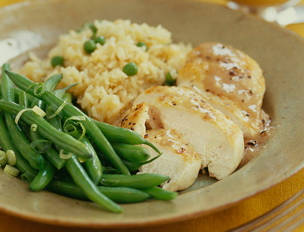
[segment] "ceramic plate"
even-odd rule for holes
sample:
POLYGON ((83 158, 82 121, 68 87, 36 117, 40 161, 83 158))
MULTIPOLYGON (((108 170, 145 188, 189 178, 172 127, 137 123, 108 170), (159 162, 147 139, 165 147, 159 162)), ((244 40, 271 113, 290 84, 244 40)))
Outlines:
POLYGON ((190 42, 194 45, 208 41, 218 41, 235 47, 244 51, 258 61, 265 73, 267 89, 264 105, 265 110, 271 115, 275 129, 267 144, 262 150, 260 156, 224 180, 211 184, 210 179, 200 178, 192 188, 182 193, 173 202, 151 201, 137 204, 123 205, 124 213, 118 215, 103 211, 93 204, 67 198, 47 192, 33 193, 28 190, 26 184, 19 180, 0 173, 0 209, 10 214, 37 221, 54 224, 90 227, 130 227, 166 223, 192 218, 231 206, 237 202, 268 188, 297 172, 304 164, 304 145, 303 141, 304 121, 304 64, 304 43, 302 39, 274 25, 266 23, 254 17, 230 10, 220 6, 193 1, 171 0, 47 0, 43 1, 33 1, 10 6, 0 10, 0 63, 12 58, 15 67, 25 60, 27 52, 32 50, 39 51, 42 56, 50 46, 55 43, 59 35, 73 28, 77 28, 84 23, 96 19, 103 19, 114 20, 119 18, 128 19, 139 23, 146 22, 152 25, 161 24, 173 32, 174 41, 190 42))

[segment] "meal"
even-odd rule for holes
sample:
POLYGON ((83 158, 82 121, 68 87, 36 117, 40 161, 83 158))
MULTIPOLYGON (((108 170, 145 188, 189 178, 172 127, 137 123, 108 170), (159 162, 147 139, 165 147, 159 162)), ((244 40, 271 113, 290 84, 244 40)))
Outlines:
POLYGON ((193 49, 191 45, 173 43, 170 32, 161 26, 153 27, 146 24, 136 24, 126 20, 117 20, 113 22, 103 20, 87 24, 60 37, 59 42, 50 51, 47 59, 43 60, 30 53, 30 58, 18 72, 12 72, 8 64, 2 65, 0 112, 0 163, 5 173, 19 177, 28 182, 30 190, 37 191, 46 190, 77 199, 90 200, 107 210, 120 213, 123 209, 116 203, 136 203, 152 198, 160 200, 172 200, 177 196, 176 192, 190 187, 201 172, 219 180, 223 179, 250 160, 268 133, 270 125, 270 117, 263 111, 262 106, 265 89, 265 82, 261 68, 253 59, 237 49, 218 43, 203 43, 193 49))

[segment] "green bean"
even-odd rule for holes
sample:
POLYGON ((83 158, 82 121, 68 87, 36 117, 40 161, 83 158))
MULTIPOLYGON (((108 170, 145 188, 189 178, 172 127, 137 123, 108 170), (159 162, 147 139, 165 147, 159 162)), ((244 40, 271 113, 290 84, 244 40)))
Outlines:
MULTIPOLYGON (((29 142, 20 129, 15 123, 12 117, 9 113, 5 113, 4 116, 8 131, 13 142, 15 146, 21 154, 29 163, 33 168, 38 169, 39 169, 39 155, 31 146, 29 142)), ((5 73, 4 70, 10 69, 7 65, 3 65, 2 70, 2 78, 1 82, 2 94, 2 98, 7 101, 14 101, 14 96, 15 98, 13 84, 9 78, 5 73)))
POLYGON ((8 160, 8 158, 5 151, 1 150, 0 151, 0 166, 3 166, 7 164, 8 160))
MULTIPOLYGON (((90 137, 94 142, 99 149, 112 164, 115 167, 121 171, 121 173, 129 175, 129 171, 115 152, 111 145, 99 129, 89 117, 88 117, 82 112, 71 104, 67 104, 62 111, 64 112, 67 117, 76 116, 84 116, 85 120, 81 122, 86 129, 88 134, 90 137)), ((44 100, 50 104, 55 104, 59 107, 62 103, 63 105, 63 100, 59 99, 54 96, 52 96, 52 93, 46 92, 43 96, 44 100)))
POLYGON ((57 171, 55 174, 54 180, 66 181, 69 182, 73 183, 73 180, 68 172, 66 168, 64 168, 62 169, 57 171))
POLYGON ((103 166, 103 174, 120 174, 119 170, 115 169, 115 168, 103 166))
MULTIPOLYGON (((28 108, 29 103, 28 98, 28 94, 25 93, 25 92, 21 90, 17 96, 18 98, 18 104, 19 104, 25 108, 28 108)), ((19 124, 20 129, 22 130, 26 137, 29 137, 29 133, 28 132, 29 130, 27 125, 26 125, 22 120, 19 124)), ((14 92, 16 89, 15 87, 14 92)))
POLYGON ((78 161, 74 155, 73 157, 68 160, 66 164, 66 168, 73 180, 85 193, 88 198, 102 207, 108 210, 117 213, 123 212, 120 206, 116 204, 111 200, 100 192, 97 187, 90 179, 85 171, 81 165, 78 161))
POLYGON ((8 150, 12 150, 15 152, 16 158, 16 166, 26 177, 28 181, 29 181, 34 178, 35 174, 36 174, 34 170, 21 155, 15 148, 10 139, 6 126, 4 122, 3 116, 4 115, 0 114, 0 144, 3 149, 7 151, 8 150))
MULTIPOLYGON (((27 98, 28 98, 28 102, 31 103, 34 101, 38 100, 37 98, 31 95, 26 93, 22 90, 18 88, 14 88, 15 99, 19 98, 20 94, 24 94, 24 92, 27 98)), ((2 99, 2 90, 0 87, 0 95, 2 99)))
POLYGON ((148 160, 149 156, 150 156, 148 151, 143 147, 142 146, 138 146, 126 144, 112 144, 112 145, 114 149, 117 153, 119 155, 124 159, 131 162, 135 162, 140 163, 145 161, 148 160))
POLYGON ((55 74, 51 76, 44 82, 44 85, 45 89, 49 91, 53 91, 59 83, 62 80, 63 76, 62 74, 55 74))
POLYGON ((5 72, 10 70, 10 68, 9 64, 3 64, 2 67, 2 72, 1 85, 2 95, 2 99, 9 101, 14 101, 15 97, 13 85, 12 81, 10 80, 8 76, 5 72))
POLYGON ((48 161, 52 163, 52 165, 56 167, 56 169, 60 170, 61 169, 65 166, 66 160, 61 159, 58 153, 55 149, 51 148, 52 149, 48 149, 45 153, 45 157, 46 157, 48 161))
POLYGON ((99 183, 100 180, 102 175, 102 165, 97 155, 95 150, 87 138, 86 139, 85 137, 80 140, 89 148, 87 149, 91 150, 92 158, 88 159, 85 163, 85 167, 88 173, 92 180, 95 184, 99 183))
POLYGON ((30 143, 22 132, 15 123, 10 114, 5 114, 5 119, 6 123, 11 139, 13 142, 15 146, 22 155, 29 163, 34 169, 39 169, 39 154, 31 147, 30 143))
MULTIPOLYGON (((71 136, 65 133, 58 130, 51 125, 43 118, 32 111, 26 111, 22 113, 21 119, 30 125, 34 124, 38 124, 37 132, 45 138, 51 141, 67 152, 70 152, 82 158, 83 159, 87 159, 91 157, 90 152, 85 145, 71 136)), ((12 114, 16 114, 25 109, 17 104, 2 100, 0 100, 0 110, 6 111, 8 113, 12 114)))
POLYGON ((71 93, 65 93, 63 96, 63 100, 69 103, 72 103, 73 98, 71 93))
POLYGON ((18 95, 18 103, 25 108, 29 107, 28 106, 28 100, 27 96, 25 92, 20 92, 18 95))
POLYGON ((30 105, 32 107, 36 106, 42 109, 44 108, 44 104, 42 100, 38 99, 36 99, 32 101, 30 105))
MULTIPOLYGON (((130 172, 116 153, 109 142, 105 137, 101 131, 95 124, 92 119, 91 119, 80 110, 71 104, 67 103, 62 110, 62 112, 66 117, 79 116, 84 116, 85 120, 81 122, 86 129, 88 134, 98 148, 107 159, 111 162, 113 166, 120 170, 122 174, 130 175, 130 172)), ((57 108, 65 104, 63 100, 57 97, 51 92, 42 90, 37 94, 40 86, 23 76, 19 74, 7 71, 6 72, 14 83, 20 88, 29 93, 39 98, 40 98, 48 104, 57 107, 57 108)))
MULTIPOLYGON (((76 84, 72 84, 64 88, 55 90, 54 92, 53 90, 54 95, 59 98, 64 100, 64 96, 67 95, 65 96, 69 95, 68 98, 70 98, 70 96, 72 100, 72 97, 69 93, 66 92, 70 89, 77 85, 77 82, 76 84)), ((65 102, 71 103, 71 101, 67 101, 65 102)))
MULTIPOLYGON (((144 201, 149 198, 149 194, 146 193, 140 190, 130 188, 122 187, 108 187, 98 186, 99 191, 104 194, 112 200, 118 203, 133 203, 140 202, 144 201)), ((53 192, 70 197, 82 200, 87 200, 87 198, 83 191, 80 188, 73 184, 68 182, 56 181, 52 181, 48 187, 48 189, 52 191, 53 192)))
MULTIPOLYGON (((57 117, 48 118, 48 122, 54 127, 58 130, 61 131, 62 131, 62 120, 59 116, 55 116, 57 117)), ((53 114, 53 112, 52 108, 53 107, 47 106, 46 110, 46 114, 49 115, 53 114)))
MULTIPOLYGON (((85 167, 88 173, 92 180, 95 184, 99 183, 100 180, 102 175, 102 165, 95 150, 89 140, 85 137, 84 137, 80 140, 89 148, 87 149, 91 150, 92 158, 88 159, 85 163, 85 167)), ((62 97, 66 96, 63 93, 62 97)))
POLYGON ((51 164, 49 162, 45 161, 45 167, 40 170, 39 172, 30 184, 30 190, 35 191, 40 191, 44 189, 52 180, 54 176, 55 172, 55 170, 51 164))
POLYGON ((144 164, 133 162, 132 162, 124 160, 125 161, 123 161, 126 166, 127 166, 131 173, 133 173, 139 170, 139 168, 144 164))
POLYGON ((125 187, 110 187, 98 186, 98 189, 104 194, 112 200, 118 203, 131 203, 140 202, 144 201, 149 198, 149 194, 144 193, 143 191, 131 188, 125 187))
POLYGON ((174 199, 179 195, 175 192, 173 192, 165 190, 159 187, 150 187, 152 188, 143 189, 141 190, 147 193, 154 198, 160 200, 172 200, 174 199))
POLYGON ((57 130, 62 131, 62 122, 60 118, 58 117, 53 117, 55 118, 48 119, 48 121, 51 125, 57 129, 57 130))
POLYGON ((65 181, 53 180, 47 187, 48 190, 55 193, 69 197, 82 200, 88 200, 88 199, 85 193, 76 185, 70 182, 65 181))
POLYGON ((31 103, 35 101, 39 100, 39 99, 29 94, 28 94, 24 91, 18 88, 15 88, 14 90, 15 94, 19 95, 19 94, 23 93, 21 94, 25 93, 27 97, 29 103, 31 103))
POLYGON ((22 180, 29 183, 35 178, 35 175, 32 175, 26 172, 22 173, 20 176, 21 180, 22 180))
POLYGON ((152 162, 156 159, 160 157, 159 156, 160 156, 162 155, 158 155, 158 156, 156 156, 146 161, 142 162, 132 162, 125 160, 123 160, 124 163, 132 173, 133 173, 139 170, 140 167, 144 165, 152 162))
POLYGON ((131 176, 124 175, 108 174, 104 174, 101 179, 101 184, 105 186, 116 187, 127 187, 138 188, 140 189, 153 187, 159 185, 163 183, 169 179, 169 177, 161 175, 155 174, 149 174, 145 173, 143 174, 139 174, 131 176))
POLYGON ((157 153, 161 154, 161 152, 151 143, 145 139, 137 133, 131 130, 124 128, 114 126, 103 122, 95 121, 96 124, 105 136, 111 143, 115 143, 128 144, 135 145, 144 144, 149 146, 154 149, 157 153))
MULTIPOLYGON (((66 160, 61 159, 57 151, 55 150, 51 147, 50 147, 43 152, 47 160, 59 170, 63 168, 65 164, 66 160)), ((37 132, 37 131, 30 130, 30 136, 32 141, 35 141, 42 140, 42 138, 37 132)), ((41 143, 40 145, 38 144, 39 151, 40 150, 44 150, 44 147, 41 143)))

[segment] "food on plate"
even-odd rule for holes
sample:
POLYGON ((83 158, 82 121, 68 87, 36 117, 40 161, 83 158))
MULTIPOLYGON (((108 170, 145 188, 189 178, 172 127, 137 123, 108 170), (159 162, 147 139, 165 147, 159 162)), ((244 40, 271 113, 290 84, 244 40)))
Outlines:
POLYGON ((249 160, 248 153, 254 151, 269 130, 270 118, 263 110, 262 106, 265 89, 265 82, 262 70, 254 60, 239 50, 219 43, 203 43, 193 49, 191 45, 172 42, 171 33, 161 26, 153 27, 146 24, 136 24, 126 20, 96 21, 61 36, 58 43, 50 50, 47 59, 42 60, 33 54, 20 70, 21 74, 11 71, 8 64, 3 64, 0 93, 0 163, 6 173, 12 176, 19 176, 29 183, 30 190, 35 191, 47 190, 77 199, 92 201, 108 211, 120 213, 123 209, 116 203, 130 203, 141 202, 151 198, 162 200, 173 200, 177 195, 176 191, 187 189, 194 183, 201 170, 207 170, 210 176, 220 180, 228 176, 249 160))
MULTIPOLYGON (((174 191, 183 190, 191 186, 197 177, 201 166, 201 159, 199 154, 195 152, 193 148, 183 141, 181 137, 175 130, 167 129, 157 129, 148 131, 145 137, 156 145, 161 150, 163 154, 159 158, 152 162, 148 164, 142 166, 139 173, 155 173, 164 175, 170 177, 170 180, 163 185, 162 188, 167 190, 174 191)), ((154 154, 155 157, 158 154, 154 154)), ((153 151, 150 152, 153 154, 153 151)))
POLYGON ((262 104, 265 91, 265 82, 262 71, 258 64, 251 58, 242 52, 229 46, 218 43, 205 43, 192 50, 188 56, 185 66, 180 71, 177 85, 191 88, 204 96, 216 108, 228 115, 243 130, 245 138, 253 138, 259 135, 263 128, 262 120, 264 115, 262 112, 262 104))
POLYGON ((32 53, 31 60, 21 68, 20 72, 35 81, 42 81, 50 75, 54 73, 63 73, 63 79, 58 87, 64 87, 76 82, 78 85, 69 90, 77 99, 77 103, 92 117, 99 120, 111 123, 120 118, 120 113, 129 107, 135 97, 145 89, 154 86, 163 84, 167 73, 171 73, 172 77, 176 77, 176 71, 180 69, 184 64, 187 55, 191 49, 191 45, 187 45, 180 43, 173 43, 170 32, 161 26, 153 27, 146 24, 141 24, 132 23, 128 20, 117 20, 113 22, 105 20, 100 21, 96 20, 93 24, 87 24, 78 31, 73 30, 64 35, 60 36, 58 43, 51 49, 46 60, 41 60, 32 53), (104 36, 104 43, 95 43, 94 51, 88 54, 84 47, 89 39, 92 43, 100 36, 104 36), (64 60, 63 65, 57 65, 54 69, 51 63, 52 57, 63 57, 64 60))
MULTIPOLYGON (((159 153, 158 149, 144 138, 138 139, 140 136, 131 131, 127 133, 122 129, 100 123, 98 124, 73 105, 65 95, 65 89, 54 90, 63 75, 53 75, 43 83, 36 83, 19 74, 10 72, 9 65, 5 64, 2 68, 0 109, 2 113, 0 117, 1 129, 0 146, 7 151, 2 153, 3 159, 8 159, 2 163, 5 173, 16 177, 21 171, 21 177, 30 183, 29 187, 33 191, 40 191, 51 186, 50 190, 71 196, 73 196, 66 188, 75 184, 79 187, 78 191, 88 199, 96 203, 106 210, 118 213, 123 209, 114 202, 136 202, 146 200, 147 197, 138 198, 139 191, 134 190, 138 188, 143 189, 140 193, 144 194, 145 189, 153 188, 167 181, 169 177, 153 174, 131 175, 129 170, 102 132, 102 128, 107 131, 107 136, 112 137, 111 141, 122 140, 132 147, 144 143, 149 145, 154 150, 159 153), (105 167, 120 175, 114 174, 106 176, 103 172, 105 167), (97 186, 101 184, 105 186, 113 186, 119 189, 110 189, 97 186), (130 196, 125 199, 119 199, 118 195, 125 196, 126 190, 130 196), (51 182, 68 178, 68 182, 54 182, 58 185, 51 182), (120 137, 115 136, 116 130, 121 130, 120 137), (95 148, 101 150, 102 154, 97 155, 95 148), (68 174, 60 172, 64 168, 68 174), (17 92, 18 100, 14 97, 17 92), (135 187, 126 189, 121 187, 135 187), (55 150, 53 154, 48 152, 55 150), (11 166, 16 165, 17 169, 11 166)), ((166 191, 162 190, 147 196, 161 198, 164 194, 169 195, 168 200, 172 199, 176 196, 166 191)), ((142 165, 143 161, 138 167, 142 165)))
MULTIPOLYGON (((123 124, 131 125, 135 124, 134 130, 139 133, 146 136, 149 140, 149 134, 153 132, 155 137, 163 137, 163 140, 171 140, 161 130, 159 135, 155 130, 161 129, 174 129, 180 138, 173 138, 173 140, 179 140, 183 144, 187 144, 197 153, 193 153, 187 148, 185 153, 190 152, 189 156, 195 156, 200 155, 202 168, 208 167, 209 173, 212 176, 221 179, 230 174, 236 169, 243 157, 244 151, 244 141, 243 134, 239 127, 229 119, 221 112, 215 109, 196 93, 188 89, 179 87, 157 86, 148 89, 136 98, 134 102, 135 107, 133 112, 123 118, 122 126, 123 124), (140 104, 146 104, 146 114, 142 114, 140 104), (141 129, 136 131, 137 127, 141 129)), ((157 162, 149 164, 150 166, 157 165, 157 162)), ((163 146, 159 146, 160 150, 164 153, 161 149, 163 146)), ((154 140, 156 146, 159 144, 154 140)))

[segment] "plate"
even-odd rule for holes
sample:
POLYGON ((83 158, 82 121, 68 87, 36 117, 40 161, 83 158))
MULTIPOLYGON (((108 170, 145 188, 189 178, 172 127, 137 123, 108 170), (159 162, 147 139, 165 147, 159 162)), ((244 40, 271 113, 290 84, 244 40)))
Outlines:
POLYGON ((226 208, 236 203, 276 184, 300 170, 304 164, 304 145, 302 137, 304 129, 304 64, 304 41, 299 37, 282 29, 275 25, 267 23, 252 16, 247 16, 240 12, 232 11, 221 6, 194 1, 180 0, 171 1, 165 0, 64 0, 47 0, 43 1, 32 1, 6 7, 0 10, 0 63, 12 58, 15 67, 25 60, 27 51, 38 50, 43 54, 57 40, 59 35, 86 22, 96 19, 103 19, 114 20, 119 18, 128 19, 139 23, 146 22, 152 25, 160 24, 172 31, 174 41, 190 42, 194 45, 208 41, 218 41, 235 47, 244 51, 258 61, 265 73, 267 89, 264 105, 265 110, 271 115, 275 129, 273 134, 259 156, 248 164, 230 176, 221 181, 212 184, 204 178, 200 178, 190 190, 181 193, 178 198, 171 202, 151 201, 137 204, 123 205, 124 213, 119 215, 105 212, 93 204, 67 198, 47 192, 33 193, 28 190, 27 185, 19 180, 8 176, 0 172, 0 209, 10 214, 33 220, 51 224, 88 227, 131 227, 161 224, 193 218, 226 208))

